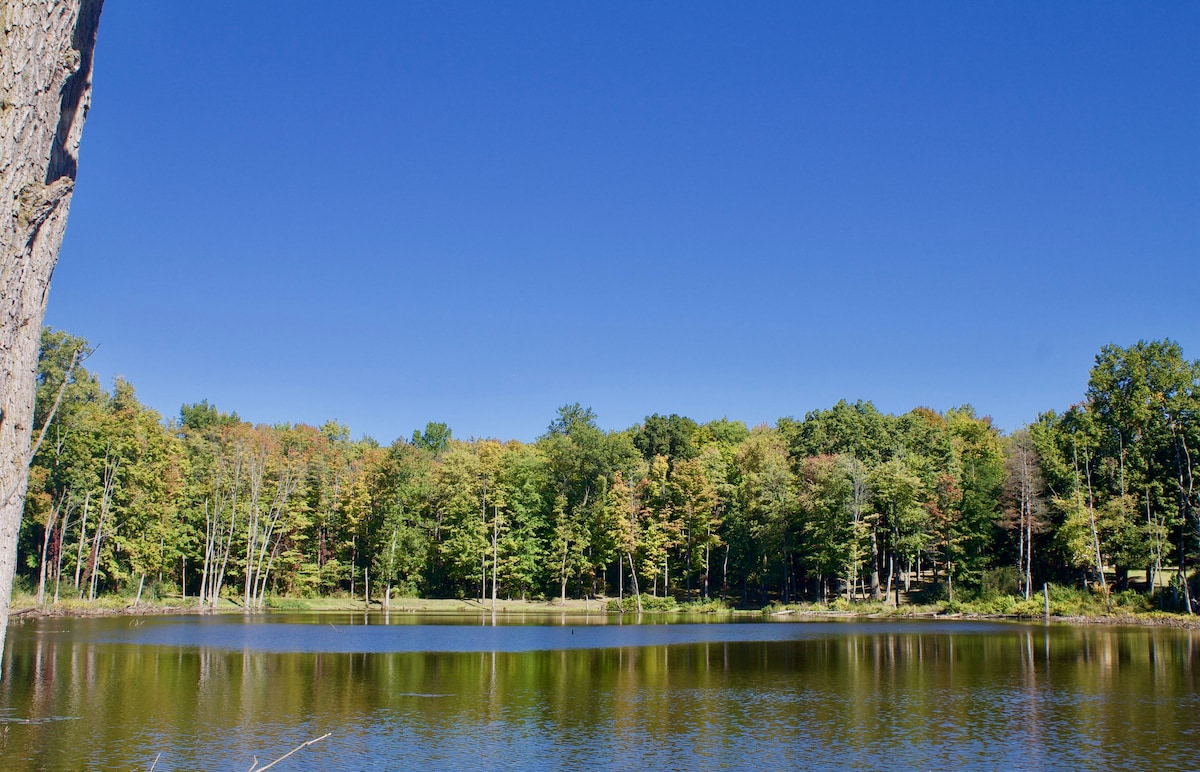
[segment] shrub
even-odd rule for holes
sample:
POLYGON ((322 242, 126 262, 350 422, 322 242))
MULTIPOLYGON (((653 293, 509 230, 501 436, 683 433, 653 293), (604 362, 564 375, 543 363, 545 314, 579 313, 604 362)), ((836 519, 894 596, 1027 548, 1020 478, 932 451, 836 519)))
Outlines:
POLYGON ((36 589, 32 581, 29 577, 20 574, 16 574, 13 579, 12 592, 13 595, 31 595, 36 594, 36 589))
POLYGON ((982 597, 991 598, 997 596, 1017 596, 1020 592, 1020 584, 1018 572, 1015 567, 1007 566, 985 571, 982 578, 982 597))
POLYGON ((1041 592, 1032 595, 1028 600, 1022 598, 1015 600, 1013 609, 1011 613, 1023 617, 1040 617, 1044 615, 1044 599, 1041 592))
MULTIPOLYGON (((641 598, 642 612, 666 612, 679 610, 679 606, 673 597, 657 597, 642 593, 641 598)), ((638 612, 637 596, 629 595, 622 600, 614 599, 607 602, 606 609, 612 612, 638 612)))
POLYGON ((263 601, 265 608, 275 610, 306 610, 310 607, 304 600, 297 598, 285 598, 272 595, 265 597, 263 601))
POLYGON ((987 613, 1004 614, 1010 614, 1014 613, 1017 603, 1015 598, 1010 594, 997 595, 982 602, 988 609, 987 613))
MULTIPOLYGON (((914 592, 910 593, 910 599, 915 603, 924 605, 940 603, 948 599, 948 591, 944 580, 940 580, 936 583, 928 583, 923 587, 914 592)), ((956 597, 960 594, 956 591, 956 597)))
POLYGON ((1131 612, 1142 612, 1151 610, 1151 599, 1147 596, 1133 589, 1128 589, 1112 595, 1112 602, 1113 608, 1121 609, 1131 612))
POLYGON ((701 599, 682 605, 682 610, 692 613, 715 613, 728 612, 730 608, 728 604, 721 600, 716 598, 710 598, 708 599, 701 599))

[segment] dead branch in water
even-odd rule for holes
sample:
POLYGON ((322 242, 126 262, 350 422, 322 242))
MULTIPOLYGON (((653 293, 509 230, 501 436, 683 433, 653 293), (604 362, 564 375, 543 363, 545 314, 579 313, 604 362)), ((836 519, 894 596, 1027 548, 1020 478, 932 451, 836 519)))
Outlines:
POLYGON ((248 772, 262 772, 270 768, 299 751, 324 739, 328 738, 332 733, 326 733, 325 735, 306 741, 287 753, 262 767, 258 767, 257 758, 248 772))

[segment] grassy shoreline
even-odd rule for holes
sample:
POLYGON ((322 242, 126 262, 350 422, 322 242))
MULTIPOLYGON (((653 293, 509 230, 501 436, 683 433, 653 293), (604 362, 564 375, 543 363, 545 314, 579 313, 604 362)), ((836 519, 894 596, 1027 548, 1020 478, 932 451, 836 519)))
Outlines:
MULTIPOLYGON (((717 603, 673 604, 660 599, 645 614, 671 614, 808 619, 896 619, 1038 621, 1074 624, 1161 626, 1200 629, 1200 616, 1146 609, 1113 608, 1107 611, 1080 603, 1078 598, 1052 602, 1051 615, 1046 618, 1040 594, 1034 601, 1024 601, 1012 609, 997 610, 994 600, 981 608, 979 603, 910 605, 895 606, 873 601, 856 603, 770 605, 760 609, 736 609, 717 603)), ((195 599, 165 598, 135 602, 127 597, 108 596, 89 601, 70 599, 38 607, 33 596, 14 596, 11 615, 13 620, 52 617, 136 616, 245 613, 245 609, 235 601, 223 598, 215 609, 200 606, 195 599)), ((250 613, 293 612, 339 612, 409 614, 491 614, 491 600, 464 599, 395 598, 386 610, 375 600, 368 609, 362 600, 345 597, 319 598, 278 598, 268 598, 266 609, 252 609, 250 613)), ((628 597, 622 613, 615 598, 557 600, 496 600, 496 615, 575 615, 637 613, 628 597)))

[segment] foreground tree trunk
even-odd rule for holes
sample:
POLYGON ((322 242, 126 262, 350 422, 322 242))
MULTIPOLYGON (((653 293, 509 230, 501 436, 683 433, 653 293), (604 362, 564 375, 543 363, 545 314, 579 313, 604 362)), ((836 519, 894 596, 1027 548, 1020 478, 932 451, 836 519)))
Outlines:
POLYGON ((38 347, 50 279, 58 257, 76 176, 79 140, 90 101, 93 53, 103 0, 0 0, 0 183, 0 655, 2 651, 10 607, 19 527, 25 499, 30 453, 38 347))

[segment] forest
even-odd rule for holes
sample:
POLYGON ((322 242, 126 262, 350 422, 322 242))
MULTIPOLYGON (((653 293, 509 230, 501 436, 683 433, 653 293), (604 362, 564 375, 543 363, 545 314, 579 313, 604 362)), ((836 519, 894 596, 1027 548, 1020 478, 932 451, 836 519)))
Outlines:
POLYGON ((535 443, 459 438, 437 421, 386 446, 368 437, 353 440, 344 425, 253 425, 202 400, 167 418, 140 403, 131 384, 118 379, 109 392, 85 366, 91 347, 82 339, 48 327, 42 335, 30 486, 20 537, 19 582, 42 603, 109 594, 171 596, 214 606, 221 597, 253 609, 279 597, 351 596, 386 605, 395 597, 486 598, 668 598, 755 607, 776 603, 882 600, 901 604, 913 596, 954 599, 989 588, 1028 598, 1048 581, 1101 593, 1146 592, 1163 608, 1192 611, 1195 587, 1186 582, 1200 551, 1200 503, 1193 476, 1193 454, 1200 445, 1200 367, 1169 340, 1106 346, 1097 354, 1081 402, 1006 435, 968 405, 940 412, 920 406, 902 415, 883 414, 869 402, 846 402, 750 429, 743 422, 654 415, 623 431, 602 431, 592 410, 577 404, 560 407, 535 443))

